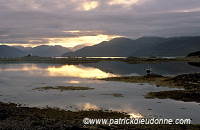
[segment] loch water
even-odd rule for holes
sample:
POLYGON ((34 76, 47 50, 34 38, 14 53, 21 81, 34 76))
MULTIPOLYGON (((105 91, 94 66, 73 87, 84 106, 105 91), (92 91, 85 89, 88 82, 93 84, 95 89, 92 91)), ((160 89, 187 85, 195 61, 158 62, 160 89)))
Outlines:
POLYGON ((25 106, 34 107, 57 107, 68 110, 72 110, 107 109, 117 111, 124 111, 136 117, 161 118, 180 119, 180 118, 187 119, 192 119, 192 123, 200 124, 200 120, 199 116, 200 110, 200 104, 195 102, 188 102, 178 101, 171 99, 146 99, 145 95, 150 92, 165 91, 176 90, 179 88, 169 88, 164 86, 158 87, 154 85, 145 83, 146 84, 136 83, 127 83, 115 81, 110 81, 98 80, 98 78, 102 78, 118 76, 124 76, 145 75, 145 71, 148 66, 150 66, 154 73, 162 75, 177 75, 185 73, 193 73, 200 72, 200 67, 194 64, 185 62, 172 62, 152 64, 129 64, 122 62, 109 61, 111 62, 104 62, 84 64, 74 65, 48 64, 39 63, 37 64, 26 63, 0 64, 0 102, 8 102, 19 103, 25 106), (62 91, 56 89, 40 91, 34 88, 42 87, 46 87, 48 86, 54 87, 61 86, 90 87, 95 89, 88 90, 62 91))

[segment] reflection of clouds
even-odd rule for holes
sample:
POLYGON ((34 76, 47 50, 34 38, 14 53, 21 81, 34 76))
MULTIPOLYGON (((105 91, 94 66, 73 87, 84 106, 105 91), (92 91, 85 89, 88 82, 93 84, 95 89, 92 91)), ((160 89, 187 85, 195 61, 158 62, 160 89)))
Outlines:
POLYGON ((118 76, 110 73, 108 73, 104 72, 96 68, 86 67, 84 67, 80 65, 77 66, 73 65, 65 65, 59 68, 53 67, 49 67, 47 70, 49 71, 49 75, 52 76, 63 76, 72 77, 89 78, 103 78, 107 77, 118 76))
MULTIPOLYGON (((121 112, 127 112, 128 114, 129 116, 130 114, 130 118, 142 118, 143 116, 134 109, 128 104, 129 105, 124 106, 121 108, 109 108, 108 110, 116 111, 121 112)), ((91 109, 95 110, 99 110, 100 109, 97 105, 90 103, 78 103, 78 106, 84 110, 91 110, 91 109)))
POLYGON ((98 108, 96 105, 89 103, 81 103, 77 105, 82 108, 84 109, 82 110, 92 110, 90 109, 95 110, 99 110, 99 106, 98 108))
MULTIPOLYGON (((65 65, 60 67, 51 66, 47 66, 44 68, 43 68, 37 64, 21 64, 23 65, 18 65, 10 66, 6 67, 2 66, 1 65, 0 72, 27 72, 31 74, 41 73, 42 75, 62 77, 70 77, 87 78, 101 78, 117 76, 118 75, 110 74, 112 73, 107 73, 96 68, 89 67, 85 67, 81 65, 65 65)), ((73 81, 69 81, 69 83, 80 83, 80 81, 72 80, 73 81)))
POLYGON ((116 108, 118 109, 114 108, 108 108, 115 111, 124 111, 128 113, 129 116, 130 114, 130 118, 142 118, 143 116, 137 111, 133 108, 132 109, 131 104, 126 104, 128 105, 121 107, 123 108, 116 108))
POLYGON ((81 82, 79 81, 69 81, 69 83, 78 84, 81 82))
POLYGON ((46 76, 46 74, 48 74, 46 70, 44 68, 40 67, 36 64, 10 64, 5 66, 1 65, 0 68, 0 72, 6 72, 8 74, 12 74, 12 76, 17 75, 15 76, 22 75, 20 76, 25 76, 25 73, 33 76, 35 75, 46 76))
POLYGON ((1 66, 0 71, 14 72, 21 71, 27 71, 34 70, 38 70, 42 69, 40 68, 35 64, 23 64, 23 65, 8 67, 4 67, 6 68, 2 67, 1 66))
POLYGON ((143 116, 138 113, 128 113, 130 116, 130 118, 142 118, 143 116))

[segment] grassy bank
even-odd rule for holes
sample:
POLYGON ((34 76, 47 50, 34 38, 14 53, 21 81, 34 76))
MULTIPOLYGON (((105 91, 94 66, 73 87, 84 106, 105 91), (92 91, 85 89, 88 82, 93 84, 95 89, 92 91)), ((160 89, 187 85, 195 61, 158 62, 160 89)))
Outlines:
POLYGON ((113 81, 119 81, 133 83, 148 83, 156 85, 157 87, 161 86, 165 86, 179 88, 183 88, 184 90, 163 91, 159 92, 151 92, 146 95, 146 98, 158 98, 162 99, 169 98, 177 100, 186 101, 191 101, 200 102, 200 73, 197 73, 193 74, 185 74, 177 76, 171 77, 173 76, 168 77, 170 76, 151 75, 147 76, 128 76, 116 77, 104 78, 100 80, 113 81))

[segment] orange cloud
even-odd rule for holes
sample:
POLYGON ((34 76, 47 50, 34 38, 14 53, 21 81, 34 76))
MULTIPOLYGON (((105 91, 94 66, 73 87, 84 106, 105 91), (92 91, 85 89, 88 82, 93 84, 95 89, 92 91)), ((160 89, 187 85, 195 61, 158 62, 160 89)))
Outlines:
POLYGON ((67 47, 72 47, 82 44, 87 44, 92 45, 97 44, 103 41, 107 41, 112 39, 114 38, 121 37, 123 36, 114 35, 110 35, 102 34, 102 31, 86 31, 76 30, 72 30, 70 31, 64 31, 62 32, 71 33, 77 35, 78 35, 77 37, 60 38, 43 38, 43 39, 48 41, 48 45, 61 45, 67 47), (80 37, 79 35, 81 35, 80 37))

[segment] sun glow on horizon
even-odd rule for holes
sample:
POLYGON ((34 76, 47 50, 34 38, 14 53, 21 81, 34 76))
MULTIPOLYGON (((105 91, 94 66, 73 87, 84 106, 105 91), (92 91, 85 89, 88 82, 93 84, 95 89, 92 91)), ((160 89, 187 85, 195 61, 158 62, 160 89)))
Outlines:
POLYGON ((34 47, 42 45, 47 45, 51 46, 60 45, 60 46, 72 48, 78 45, 84 45, 91 46, 97 44, 98 44, 104 41, 108 41, 112 39, 120 37, 125 37, 123 36, 106 34, 108 33, 102 30, 68 30, 66 31, 61 31, 62 35, 66 35, 66 37, 49 37, 37 38, 29 39, 25 41, 23 41, 23 43, 18 42, 18 41, 11 43, 0 43, 0 45, 17 46, 30 47, 34 47))
MULTIPOLYGON (((48 41, 47 45, 60 45, 64 47, 74 47, 81 44, 87 44, 92 45, 101 43, 102 41, 106 41, 110 40, 114 38, 121 37, 121 36, 114 35, 110 35, 98 34, 99 35, 89 36, 81 36, 77 37, 61 38, 42 38, 48 41)), ((73 32, 79 32, 77 31, 70 31, 73 32)))

